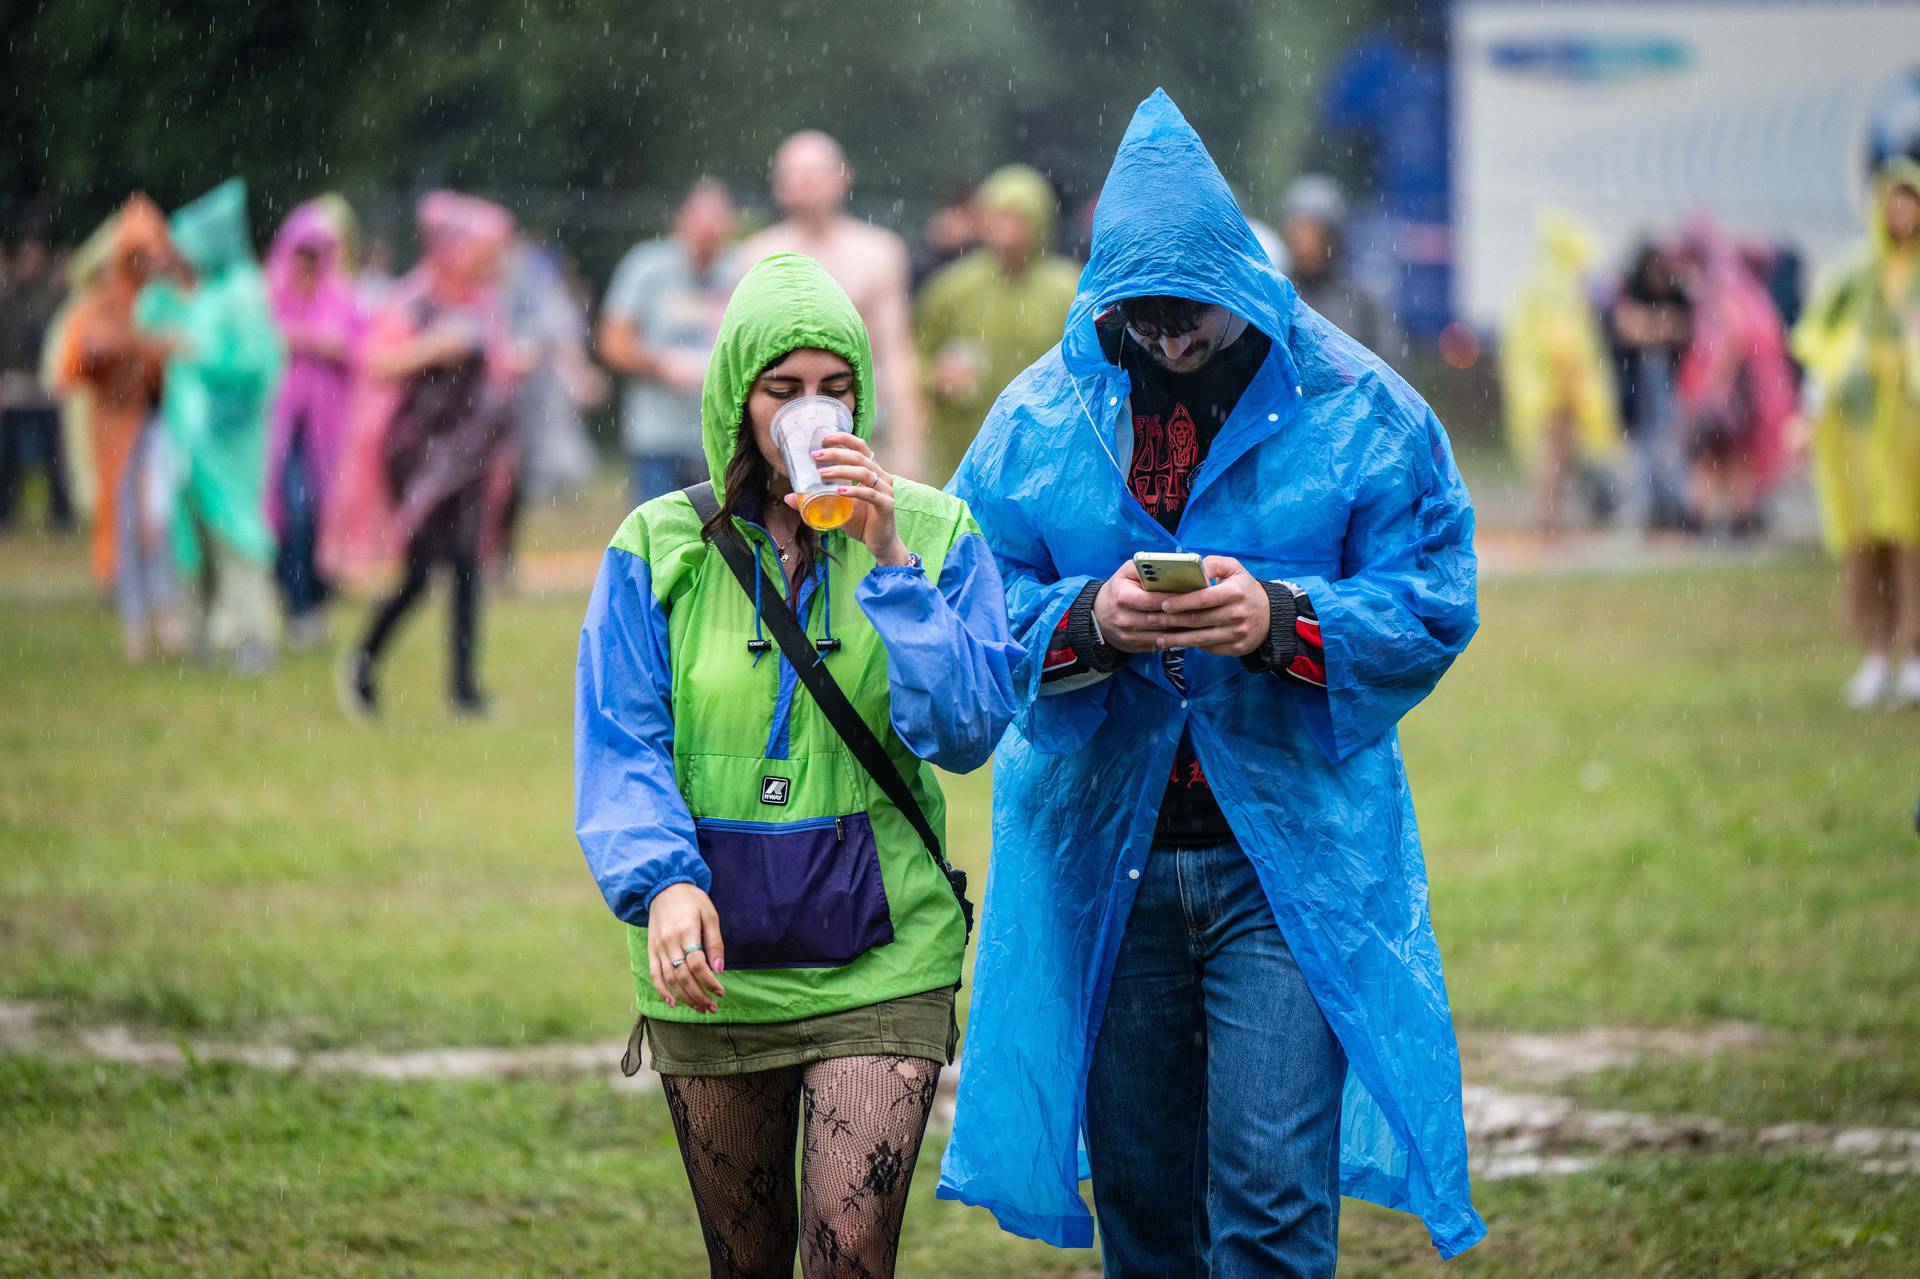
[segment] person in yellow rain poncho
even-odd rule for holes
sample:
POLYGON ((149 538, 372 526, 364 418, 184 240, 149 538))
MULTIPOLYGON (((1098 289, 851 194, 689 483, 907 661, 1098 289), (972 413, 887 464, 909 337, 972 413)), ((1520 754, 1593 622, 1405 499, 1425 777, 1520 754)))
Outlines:
POLYGON ((1793 332, 1794 353, 1806 367, 1812 417, 1812 464, 1827 546, 1843 561, 1847 612, 1865 659, 1842 693, 1847 704, 1859 710, 1885 703, 1920 707, 1920 164, 1900 156, 1882 168, 1869 211, 1870 237, 1863 253, 1826 287, 1793 332))
POLYGON ((975 196, 981 213, 983 245, 930 277, 916 304, 918 338, 933 414, 929 427, 927 480, 941 485, 953 474, 999 393, 1010 381, 1055 344, 1078 288, 1079 266, 1049 252, 1057 206, 1054 191, 1040 172, 1023 165, 1008 165, 991 174, 975 196))
POLYGON ((1587 292, 1587 270, 1595 252, 1591 235, 1568 214, 1547 210, 1539 219, 1539 260, 1504 323, 1502 335, 1502 377, 1508 433, 1515 454, 1533 475, 1537 522, 1550 535, 1564 529, 1564 491, 1572 481, 1595 480, 1596 514, 1604 514, 1611 502, 1605 471, 1619 449, 1621 435, 1615 395, 1597 314, 1587 292))
POLYGON ((236 674, 260 674, 270 665, 277 636, 277 608, 271 575, 276 543, 266 517, 264 489, 269 416, 284 363, 284 350, 269 307, 267 290, 250 241, 244 183, 234 178, 178 210, 170 221, 173 242, 194 276, 189 289, 168 278, 158 279, 140 294, 135 316, 142 328, 167 344, 169 355, 161 410, 175 458, 180 495, 173 523, 175 558, 187 577, 210 582, 204 636, 208 652, 230 657, 236 674))
POLYGON ((119 218, 118 212, 104 222, 70 253, 66 269, 70 293, 48 327, 41 357, 41 381, 56 389, 60 403, 63 449, 69 465, 70 496, 79 514, 91 518, 95 511, 97 481, 89 412, 91 392, 85 383, 63 377, 66 346, 77 313, 96 288, 108 264, 119 218))

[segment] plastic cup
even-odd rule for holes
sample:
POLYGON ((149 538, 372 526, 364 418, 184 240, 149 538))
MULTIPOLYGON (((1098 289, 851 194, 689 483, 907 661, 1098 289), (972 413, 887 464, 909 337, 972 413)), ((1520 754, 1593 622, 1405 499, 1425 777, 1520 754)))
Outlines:
POLYGON ((822 478, 812 453, 823 446, 824 437, 832 433, 853 434, 853 414, 841 400, 823 396, 805 396, 789 401, 776 412, 771 422, 772 435, 786 468, 790 487, 800 500, 799 511, 804 523, 817 530, 826 531, 846 524, 853 512, 853 499, 838 492, 837 485, 822 478))

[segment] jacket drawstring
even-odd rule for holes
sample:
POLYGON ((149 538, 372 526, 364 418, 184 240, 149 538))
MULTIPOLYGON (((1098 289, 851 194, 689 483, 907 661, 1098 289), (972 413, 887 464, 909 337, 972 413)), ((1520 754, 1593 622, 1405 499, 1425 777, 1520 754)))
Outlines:
POLYGON ((757 669, 758 662, 773 646, 764 636, 762 621, 762 585, 766 579, 766 572, 762 559, 763 546, 758 539, 753 539, 755 561, 754 600, 754 638, 748 644, 748 650, 753 656, 752 666, 757 669))
MULTIPOLYGON (((753 664, 756 668, 760 659, 774 647, 765 637, 762 618, 763 598, 763 584, 768 576, 762 557, 764 546, 757 538, 753 542, 755 559, 754 604, 754 638, 748 642, 747 649, 753 656, 753 664)), ((815 576, 825 597, 824 637, 813 642, 823 661, 825 655, 841 649, 841 642, 834 637, 832 629, 832 601, 831 574, 824 563, 815 568, 815 576)), ((802 618, 802 630, 806 623, 802 618)))
POLYGON ((815 645, 823 661, 826 654, 836 651, 840 648, 840 641, 834 638, 832 628, 832 607, 831 574, 826 563, 822 563, 817 570, 820 574, 824 596, 824 638, 816 641, 815 645))

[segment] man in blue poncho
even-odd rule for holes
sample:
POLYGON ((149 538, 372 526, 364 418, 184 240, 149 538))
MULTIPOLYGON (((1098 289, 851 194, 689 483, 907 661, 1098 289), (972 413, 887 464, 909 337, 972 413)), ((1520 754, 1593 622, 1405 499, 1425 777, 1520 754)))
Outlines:
POLYGON ((1438 420, 1385 364, 1307 307, 1265 257, 1205 148, 1170 100, 1158 91, 1136 112, 1101 194, 1091 255, 1062 340, 1001 394, 952 485, 975 509, 1003 572, 1014 629, 1026 645, 1025 709, 999 748, 993 848, 956 1121, 938 1193, 991 1208, 1005 1229, 1071 1247, 1093 1240, 1077 1179, 1091 1172, 1108 1276, 1333 1274, 1340 1192, 1419 1213, 1443 1256, 1469 1248, 1485 1231, 1469 1200, 1458 1059, 1395 723, 1433 688, 1477 627, 1471 506, 1438 420), (1201 553, 1212 585, 1183 595, 1148 594, 1129 562, 1136 551, 1201 553))

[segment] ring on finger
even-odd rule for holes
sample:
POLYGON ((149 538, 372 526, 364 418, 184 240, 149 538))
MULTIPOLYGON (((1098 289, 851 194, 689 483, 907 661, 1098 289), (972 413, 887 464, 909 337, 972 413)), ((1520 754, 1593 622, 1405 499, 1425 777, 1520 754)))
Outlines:
POLYGON ((683 958, 675 958, 670 961, 670 968, 677 969, 684 967, 687 959, 683 958))

